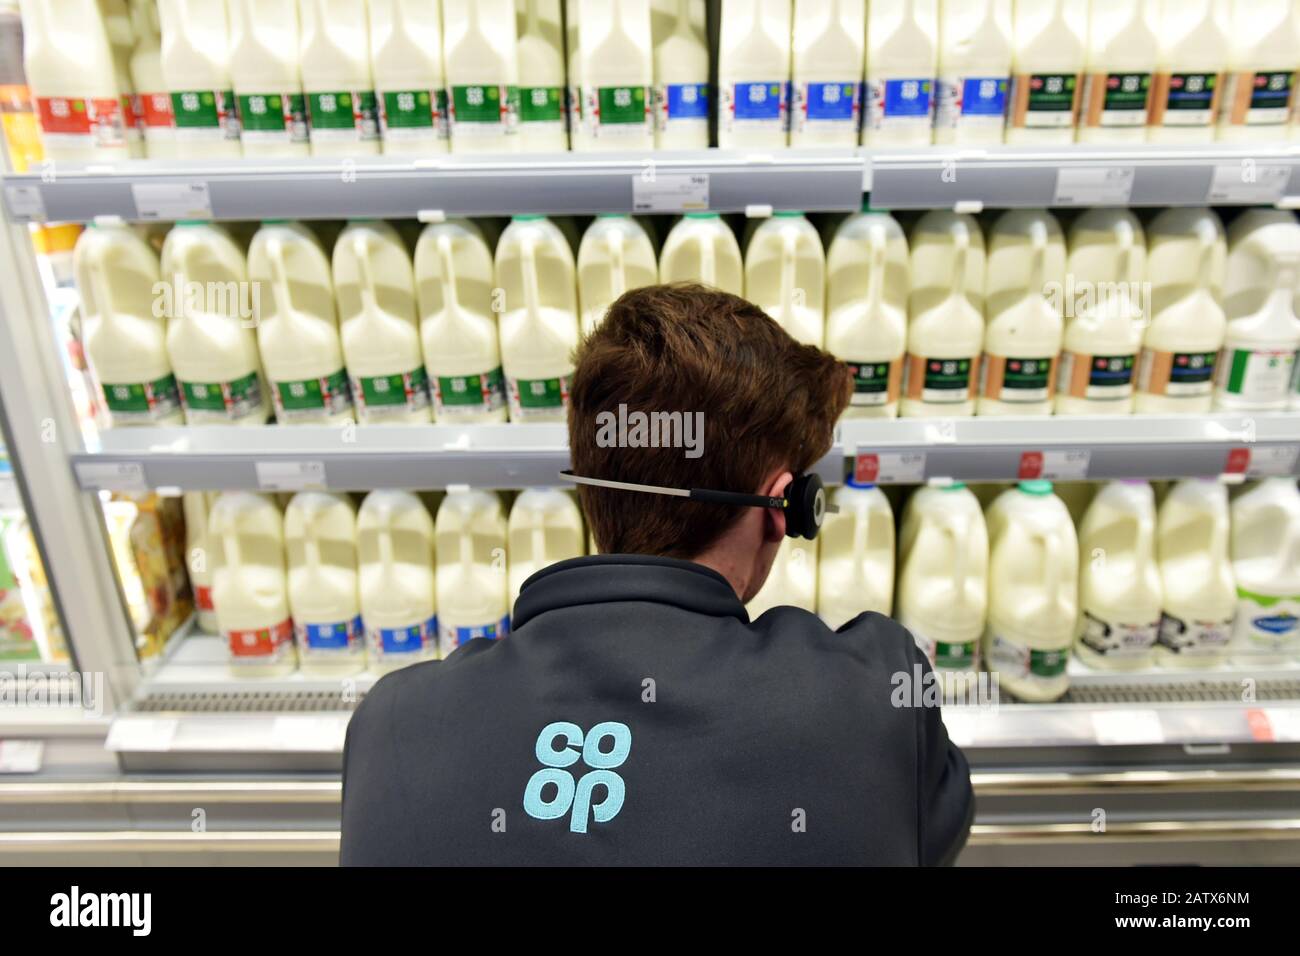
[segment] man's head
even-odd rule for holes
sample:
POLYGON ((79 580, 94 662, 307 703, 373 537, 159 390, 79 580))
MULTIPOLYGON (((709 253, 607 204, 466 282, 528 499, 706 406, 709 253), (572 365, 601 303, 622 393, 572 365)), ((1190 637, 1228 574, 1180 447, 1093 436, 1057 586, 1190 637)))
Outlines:
MULTIPOLYGON (((793 475, 807 469, 831 449, 834 424, 848 404, 853 388, 849 369, 826 352, 796 342, 758 307, 738 297, 697 285, 649 286, 623 294, 610 308, 603 324, 579 346, 570 393, 569 424, 572 466, 577 475, 652 485, 779 495, 793 475), (646 437, 663 439, 668 422, 703 423, 702 436, 691 434, 691 447, 635 447, 646 437), (609 428, 613 420, 635 426, 638 420, 662 426, 639 434, 632 428, 609 428)), ((746 601, 762 586, 785 532, 785 518, 779 511, 708 504, 676 498, 582 486, 578 491, 599 547, 603 552, 646 554, 700 560, 722 570, 746 601)))

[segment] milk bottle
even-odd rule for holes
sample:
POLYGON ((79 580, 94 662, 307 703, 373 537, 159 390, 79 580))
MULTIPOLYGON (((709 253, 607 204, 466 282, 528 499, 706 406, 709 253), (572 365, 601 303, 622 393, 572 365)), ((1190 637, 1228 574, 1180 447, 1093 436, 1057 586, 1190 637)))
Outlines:
POLYGON ((112 426, 181 424, 183 420, 176 381, 167 355, 165 327, 162 312, 155 313, 155 291, 160 279, 159 259, 140 233, 124 225, 98 227, 92 223, 81 235, 74 250, 74 272, 81 301, 82 341, 92 373, 102 392, 112 426))
POLYGON ((1151 665, 1160 624, 1163 597, 1156 555, 1156 518, 1154 494, 1149 484, 1142 481, 1119 481, 1105 484, 1092 501, 1079 528, 1082 628, 1077 647, 1079 658, 1093 667, 1116 670, 1140 669, 1151 665))
POLYGON ((582 517, 571 494, 561 489, 532 488, 521 491, 510 509, 507 527, 508 578, 510 607, 513 609, 523 583, 533 574, 554 563, 584 555, 584 537, 582 517))
POLYGON ((937 669, 974 671, 977 667, 979 642, 984 629, 988 600, 989 540, 984 516, 976 496, 960 482, 945 486, 917 488, 904 509, 900 545, 898 618, 937 669))
POLYGON ((938 34, 938 0, 872 0, 867 5, 867 20, 862 144, 867 146, 928 145, 932 139, 938 34))
POLYGON ((827 319, 826 348, 849 366, 854 376, 854 394, 844 416, 855 418, 893 417, 897 415, 907 331, 907 301, 910 282, 910 267, 906 237, 896 220, 888 214, 866 210, 847 219, 838 227, 827 254, 827 319))
POLYGON ((720 27, 718 141, 721 148, 771 149, 787 145, 789 124, 789 86, 791 66, 791 0, 729 0, 723 7, 720 27))
POLYGON ((229 652, 232 671, 239 676, 277 677, 293 672, 297 666, 293 625, 288 602, 283 518, 280 509, 265 495, 243 492, 223 492, 216 497, 209 514, 209 540, 211 549, 212 595, 218 627, 229 652))
POLYGON ((132 24, 137 38, 129 60, 129 70, 135 95, 134 102, 137 123, 144 138, 146 154, 151 158, 172 158, 176 155, 175 138, 175 126, 170 94, 163 76, 161 60, 161 39, 157 5, 153 0, 133 0, 131 7, 132 24))
POLYGON ((519 26, 518 52, 520 95, 519 144, 522 151, 565 151, 569 146, 564 109, 565 90, 565 65, 560 28, 560 0, 516 0, 517 10, 522 9, 522 19, 519 26))
POLYGON ((369 0, 370 57, 383 152, 387 154, 445 152, 449 143, 448 109, 443 66, 442 29, 439 0, 369 0))
POLYGON ((281 424, 336 424, 354 421, 351 393, 339 337, 330 264, 318 240, 301 224, 269 221, 253 236, 248 263, 250 281, 261 283, 257 331, 259 347, 273 398, 277 421, 281 424))
POLYGON ((436 585, 440 655, 445 658, 461 645, 474 638, 501 638, 509 632, 509 598, 506 561, 507 525, 499 497, 494 493, 478 490, 454 489, 449 491, 438 510, 435 525, 436 559, 436 585))
POLYGON ((619 150, 646 150, 654 147, 654 118, 652 108, 653 71, 648 0, 620 0, 616 4, 604 0, 579 0, 579 37, 581 64, 582 126, 580 134, 586 149, 619 150))
POLYGON ((300 37, 297 0, 228 0, 231 38, 230 69, 239 110, 243 153, 247 156, 301 157, 310 154, 307 103, 303 91, 299 57, 300 37))
POLYGON ((339 330, 358 420, 363 423, 429 423, 431 419, 428 377, 424 364, 418 321, 414 278, 410 256, 395 229, 387 223, 368 220, 352 222, 344 229, 334 247, 332 266, 339 312, 339 330))
POLYGON ((269 418, 270 404, 265 389, 253 320, 254 316, 244 251, 221 225, 198 222, 179 222, 168 234, 162 249, 162 275, 170 293, 166 341, 169 358, 177 379, 187 424, 231 424, 261 426, 269 418))
POLYGON ((915 225, 911 245, 912 287, 909 302, 908 346, 904 365, 900 413, 903 417, 968 416, 975 412, 974 378, 983 342, 982 292, 985 280, 985 259, 983 237, 975 219, 940 209, 925 214, 915 225))
POLYGON ((1229 553, 1229 507, 1226 487, 1214 479, 1193 479, 1176 483, 1160 505, 1157 515, 1157 550, 1164 602, 1156 653, 1157 662, 1170 667, 1208 667, 1223 661, 1232 633, 1237 594, 1229 553))
POLYGON ((1222 91, 1230 40, 1229 33, 1231 0, 1159 0, 1156 73, 1153 82, 1148 138, 1151 142, 1207 142, 1212 139, 1222 91))
POLYGON ((505 303, 500 316, 501 353, 512 422, 565 421, 570 377, 573 371, 573 354, 579 339, 574 259, 569 244, 557 226, 542 216, 515 216, 499 241, 496 252, 496 278, 505 303))
POLYGON ((990 545, 988 626, 982 644, 986 668, 998 674, 1001 688, 1024 701, 1043 702, 1059 699, 1068 688, 1067 665, 1079 614, 1078 540, 1066 506, 1053 494, 1050 481, 1027 481, 1002 493, 985 512, 990 545))
POLYGON ((665 283, 694 282, 736 295, 744 295, 744 273, 739 245, 732 230, 718 213, 687 213, 670 230, 660 255, 660 280, 665 283))
POLYGON ((1218 136, 1220 140, 1243 141, 1247 140, 1264 141, 1284 138, 1294 96, 1295 75, 1298 62, 1296 20, 1299 15, 1292 0, 1233 0, 1228 40, 1228 58, 1225 84, 1219 101, 1218 136))
POLYGON ((817 602, 818 541, 801 539, 785 538, 780 545, 768 578, 761 589, 745 606, 751 620, 755 620, 772 607, 788 605, 815 612, 817 602))
POLYGON ((1041 210, 1017 210, 1004 213, 993 226, 989 247, 986 309, 989 319, 985 335, 979 383, 978 415, 1051 415, 1057 357, 1061 346, 1064 326, 1060 298, 1050 291, 1064 287, 1066 258, 1064 235, 1053 215, 1041 210))
POLYGON ((129 155, 126 114, 109 36, 95 0, 62 0, 56 4, 43 0, 21 0, 24 45, 23 66, 40 121, 41 139, 47 159, 74 163, 126 159, 129 155))
POLYGON ((1300 649, 1300 493, 1293 478, 1273 478, 1262 481, 1231 503, 1231 552, 1238 597, 1232 649, 1234 659, 1244 665, 1275 665, 1294 658, 1300 649))
POLYGON ((1156 37, 1154 29, 1152 0, 1091 0, 1092 5, 1078 139, 1082 142, 1136 142, 1145 140, 1152 95, 1152 71, 1155 64, 1156 37))
POLYGON ((369 25, 365 0, 299 0, 301 74, 310 120, 310 147, 313 155, 332 156, 353 156, 380 153, 380 134, 377 103, 370 61, 369 25))
POLYGON ((451 149, 453 153, 518 151, 519 145, 520 96, 513 0, 443 0, 444 58, 450 105, 451 149))
POLYGON ((754 231, 748 246, 745 262, 746 297, 761 308, 799 342, 820 347, 824 342, 825 256, 819 234, 801 212, 778 212, 754 231))
POLYGON ((1006 135, 1007 143, 1068 143, 1074 140, 1074 127, 1078 116, 1082 75, 1085 64, 1085 42, 1088 35, 1089 0, 1040 0, 1028 3, 1021 0, 1014 7, 1012 85, 1006 135))
POLYGON ((564 11, 567 78, 566 99, 566 115, 571 149, 578 150, 583 147, 583 139, 581 135, 581 55, 578 25, 578 0, 564 0, 564 11))
POLYGON ((941 0, 935 126, 935 143, 995 143, 1002 142, 1011 67, 1011 0, 941 0))
POLYGON ((1224 339, 1226 319, 1214 293, 1222 287, 1226 249, 1222 224, 1210 209, 1174 208, 1163 211, 1149 225, 1149 273, 1153 287, 1153 318, 1144 335, 1136 379, 1135 412, 1207 413, 1212 408, 1215 365, 1224 339))
POLYGON ((1084 212, 1070 229, 1067 272, 1078 293, 1066 296, 1066 327, 1058 373, 1055 406, 1057 414, 1130 414, 1133 404, 1133 377, 1142 335, 1143 311, 1140 292, 1145 275, 1145 243, 1140 223, 1128 210, 1100 208, 1084 212))
POLYGON ((577 259, 578 290, 581 307, 582 332, 584 336, 595 330, 603 320, 610 305, 626 291, 658 282, 658 271, 653 244, 644 229, 635 219, 625 215, 607 214, 596 218, 583 235, 577 259))
POLYGON ((284 527, 288 572, 288 598, 294 622, 295 639, 303 672, 359 671, 365 667, 364 628, 360 614, 358 582, 356 516, 351 500, 344 495, 315 491, 297 493, 285 509, 284 527))
POLYGON ((845 485, 834 490, 830 500, 841 509, 838 514, 828 514, 819 536, 819 557, 817 573, 817 613, 830 628, 837 629, 865 611, 873 611, 887 615, 891 613, 893 596, 895 540, 893 512, 883 492, 873 484, 859 483, 848 478, 845 485))
POLYGON ((367 650, 372 670, 383 672, 418 661, 437 658, 438 636, 435 608, 434 522, 418 496, 406 491, 377 490, 369 493, 362 502, 357 519, 360 610, 365 629, 367 650))
POLYGON ((492 254, 477 225, 467 220, 451 220, 425 227, 415 250, 415 272, 423 352, 434 404, 434 420, 441 424, 506 421, 507 409, 496 318, 492 310, 494 271, 492 254))
POLYGON ((211 543, 209 511, 217 495, 205 492, 185 492, 182 497, 186 536, 186 567, 192 587, 196 611, 198 628, 207 633, 216 633, 219 629, 212 596, 213 548, 211 543))
POLYGON ((159 0, 158 8, 162 39, 161 54, 162 71, 171 97, 177 154, 184 158, 209 159, 220 157, 239 157, 242 153, 240 143, 241 128, 231 76, 230 35, 226 0, 159 0))
POLYGON ((860 87, 864 66, 865 0, 795 0, 792 69, 791 146, 854 146, 859 141, 860 87))
POLYGON ((709 112, 710 108, 709 53, 704 37, 705 7, 703 0, 656 0, 652 8, 654 86, 655 146, 659 149, 706 149, 709 145, 709 112))

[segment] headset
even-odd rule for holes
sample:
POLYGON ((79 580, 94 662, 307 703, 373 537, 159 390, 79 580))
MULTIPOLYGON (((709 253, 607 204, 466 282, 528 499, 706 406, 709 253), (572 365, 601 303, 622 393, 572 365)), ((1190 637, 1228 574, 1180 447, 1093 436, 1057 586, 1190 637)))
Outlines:
POLYGON ((559 472, 561 478, 578 484, 610 489, 680 497, 702 502, 726 505, 778 509, 784 513, 786 520, 786 537, 814 540, 820 531, 825 515, 838 513, 838 507, 828 503, 822 479, 816 473, 802 474, 794 477, 779 497, 702 489, 687 489, 637 484, 575 475, 569 470, 559 472))

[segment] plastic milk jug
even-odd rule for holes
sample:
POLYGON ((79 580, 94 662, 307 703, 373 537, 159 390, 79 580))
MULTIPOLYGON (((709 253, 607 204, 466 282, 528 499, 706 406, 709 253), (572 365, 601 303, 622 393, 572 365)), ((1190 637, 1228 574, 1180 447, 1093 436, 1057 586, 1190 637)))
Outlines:
POLYGON ((213 550, 211 543, 209 511, 217 495, 207 492, 185 492, 182 497, 186 534, 186 567, 192 587, 199 630, 208 633, 217 633, 219 629, 212 596, 213 550))
POLYGON ((867 19, 862 144, 869 146, 929 145, 933 136, 935 78, 937 74, 938 0, 872 0, 867 5, 867 19))
POLYGON ((184 158, 207 159, 242 156, 240 140, 241 128, 231 75, 231 39, 226 0, 159 0, 162 70, 172 100, 177 154, 184 158))
POLYGON ((360 616, 356 516, 350 497, 335 493, 308 491, 295 494, 285 509, 284 522, 288 575, 288 594, 301 666, 304 671, 334 670, 359 671, 365 667, 364 627, 360 616))
POLYGON ((854 393, 845 417, 864 418, 884 418, 897 416, 907 332, 907 302, 910 283, 910 264, 906 237, 896 220, 887 213, 866 211, 845 220, 837 229, 827 255, 827 307, 826 348, 849 366, 854 375, 854 393))
POLYGON ((788 140, 791 57, 791 0, 729 0, 723 5, 720 29, 719 60, 719 78, 718 145, 723 148, 771 149, 785 146, 788 140))
POLYGON ((582 149, 643 151, 654 147, 653 82, 653 52, 651 46, 649 0, 620 0, 616 4, 604 0, 579 0, 579 36, 581 69, 582 123, 579 133, 582 149))
POLYGON ((437 597, 440 655, 444 658, 472 638, 500 638, 509 632, 509 596, 506 560, 507 524, 500 499, 495 493, 480 490, 452 489, 438 508, 435 524, 437 597))
POLYGON ((1224 87, 1219 102, 1218 139, 1237 141, 1266 141, 1284 139, 1295 94, 1296 69, 1300 61, 1296 22, 1300 15, 1293 0, 1233 0, 1228 40, 1228 59, 1224 87))
POLYGON ((439 0, 369 0, 370 57, 383 152, 387 154, 430 153, 446 152, 449 144, 448 106, 443 65, 442 27, 439 0))
POLYGON ((778 212, 755 230, 748 245, 745 262, 746 297, 761 308, 799 342, 821 347, 825 333, 825 256, 818 232, 801 212, 778 212))
POLYGON ((610 305, 626 291, 658 282, 658 271, 653 244, 642 225, 630 216, 618 214, 606 214, 596 218, 583 234, 577 258, 578 293, 581 306, 582 334, 587 336, 602 322, 610 305))
POLYGON ((864 66, 865 0, 795 0, 792 65, 791 146, 853 146, 858 143, 861 109, 860 92, 864 66))
POLYGON ((564 8, 567 78, 566 103, 566 113, 571 149, 578 150, 583 147, 583 139, 581 135, 581 53, 578 28, 579 14, 578 0, 564 0, 564 8))
POLYGON ((516 24, 512 0, 443 0, 444 58, 450 107, 451 151, 458 153, 508 152, 519 150, 520 103, 516 24))
POLYGON ((128 154, 129 158, 143 158, 145 154, 142 116, 143 105, 137 98, 131 72, 131 61, 136 41, 128 0, 99 0, 99 7, 108 34, 127 137, 128 154))
POLYGON ((1193 479, 1177 482, 1166 495, 1157 512, 1157 551, 1164 601, 1156 654, 1157 662, 1170 667, 1209 667, 1221 662, 1227 654, 1232 635, 1237 593, 1229 552, 1230 526, 1227 488, 1215 479, 1193 479))
POLYGON ((1152 82, 1157 43, 1153 0, 1091 0, 1091 14, 1078 138, 1080 142, 1139 142, 1146 139, 1152 96, 1152 82))
POLYGON ((739 244, 729 225, 716 213, 687 213, 669 232, 660 256, 660 280, 665 283, 694 282, 736 295, 744 295, 744 272, 739 244))
POLYGON ((1089 0, 1040 0, 1033 2, 1020 1, 1014 6, 1012 84, 1005 141, 1012 144, 1059 144, 1073 142, 1075 125, 1078 117, 1089 19, 1089 0))
POLYGON ((367 651, 372 670, 385 671, 437 656, 437 620, 435 611, 434 522, 425 506, 416 495, 406 491, 378 490, 368 493, 361 505, 357 518, 360 612, 364 623, 367 651))
POLYGON ((1175 142, 1204 143, 1213 139, 1228 59, 1231 0, 1158 0, 1157 56, 1147 138, 1153 142, 1171 143, 1175 142))
POLYGON ((1011 44, 1012 22, 1011 0, 941 0, 935 126, 935 143, 997 143, 1002 141, 1007 110, 1012 54, 1011 44))
POLYGON ((517 0, 517 10, 522 9, 522 17, 518 22, 519 106, 519 144, 521 150, 550 152, 568 150, 569 142, 564 106, 566 93, 563 41, 560 29, 560 0, 517 0))
POLYGON ((299 157, 310 154, 307 102, 303 92, 299 56, 300 35, 297 0, 228 0, 231 37, 230 69, 239 112, 243 153, 247 156, 299 157))
POLYGON ((378 110, 370 59, 369 22, 365 0, 299 0, 301 74, 310 120, 310 145, 313 156, 353 156, 372 155, 380 152, 380 134, 378 110))
POLYGON ((768 578, 759 592, 745 605, 750 619, 754 620, 773 607, 788 605, 815 612, 817 600, 818 541, 812 540, 785 538, 780 545, 768 578))
POLYGON ((153 0, 132 0, 131 14, 136 40, 129 62, 137 124, 144 138, 146 155, 151 158, 172 158, 176 156, 174 115, 170 95, 162 72, 160 27, 157 5, 153 0))
POLYGON ((1231 654, 1242 665, 1273 665, 1295 658, 1300 648, 1300 493, 1293 478, 1271 478, 1263 481, 1231 502, 1231 552, 1238 599, 1231 654))
POLYGON ((706 149, 709 145, 709 114, 711 101, 709 79, 709 54, 704 35, 705 0, 657 0, 652 6, 652 29, 653 39, 655 146, 659 149, 706 149))
POLYGON ((511 507, 507 524, 508 539, 507 550, 510 606, 512 610, 524 582, 534 573, 554 563, 583 555, 585 547, 582 517, 572 495, 565 490, 550 488, 532 488, 521 491, 511 507))
POLYGON ((167 311, 167 349, 188 424, 231 424, 260 426, 268 420, 271 404, 263 378, 254 322, 255 313, 244 250, 221 225, 181 221, 168 234, 162 248, 162 275, 170 307, 167 311))
POLYGON ((828 514, 819 537, 817 613, 830 628, 837 629, 865 611, 873 611, 887 615, 892 611, 895 558, 895 534, 893 513, 884 493, 875 485, 858 483, 849 479, 844 486, 834 490, 830 500, 841 509, 838 514, 828 514))

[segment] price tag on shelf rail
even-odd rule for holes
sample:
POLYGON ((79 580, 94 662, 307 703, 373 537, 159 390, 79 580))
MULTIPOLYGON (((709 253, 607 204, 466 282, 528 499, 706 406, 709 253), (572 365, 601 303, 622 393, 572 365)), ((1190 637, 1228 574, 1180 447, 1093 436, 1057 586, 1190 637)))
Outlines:
POLYGON ((168 750, 179 726, 179 720, 172 718, 158 718, 128 715, 115 719, 110 726, 105 743, 105 748, 111 751, 126 751, 155 752, 168 750))
POLYGON ((266 491, 287 491, 320 490, 326 487, 325 467, 323 461, 290 461, 286 462, 255 462, 255 468, 259 489, 266 491))
POLYGON ((5 200, 12 221, 44 222, 47 217, 42 195, 39 187, 32 185, 11 185, 5 187, 5 200))
POLYGON ((44 747, 44 742, 39 740, 0 740, 0 774, 29 774, 38 772, 42 766, 44 747))
POLYGON ((1278 707, 1253 708, 1246 712, 1253 740, 1263 742, 1288 742, 1292 743, 1300 741, 1300 709, 1286 709, 1278 707))
POLYGON ((1166 740, 1157 712, 1153 710, 1109 710, 1094 712, 1091 716, 1096 742, 1103 745, 1127 745, 1160 744, 1166 740))
POLYGON ((278 750, 305 752, 342 752, 350 714, 323 716, 293 715, 275 717, 270 736, 271 746, 278 750))
POLYGON ((926 454, 922 452, 909 452, 907 453, 863 453, 855 456, 854 481, 861 483, 922 483, 925 479, 926 454))
POLYGON ((709 210, 709 174, 662 173, 650 167, 633 175, 633 213, 669 213, 702 212, 709 210))
POLYGON ((1090 452, 1086 450, 1053 450, 1049 451, 1022 451, 1018 474, 1018 480, 1046 479, 1052 481, 1073 481, 1086 479, 1090 461, 1090 452))
POLYGON ((1084 206, 1127 205, 1131 198, 1136 170, 1134 166, 1105 166, 1101 167, 1064 167, 1059 170, 1052 206, 1084 206))
POLYGON ((1269 445, 1250 448, 1250 458, 1245 472, 1250 478, 1265 477, 1284 477, 1294 474, 1300 451, 1300 446, 1290 445, 1269 445))
POLYGON ((144 475, 142 463, 136 462, 116 462, 112 463, 80 462, 75 465, 75 472, 79 483, 84 490, 94 490, 133 492, 148 490, 144 475))
POLYGON ((211 219, 213 214, 208 185, 204 182, 183 183, 140 183, 131 185, 137 212, 137 218, 146 221, 168 221, 194 219, 211 219))
POLYGON ((1282 197, 1291 176, 1291 166, 1275 164, 1257 164, 1252 160, 1244 160, 1238 163, 1215 165, 1207 202, 1211 204, 1276 204, 1282 197))

